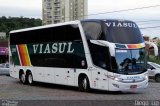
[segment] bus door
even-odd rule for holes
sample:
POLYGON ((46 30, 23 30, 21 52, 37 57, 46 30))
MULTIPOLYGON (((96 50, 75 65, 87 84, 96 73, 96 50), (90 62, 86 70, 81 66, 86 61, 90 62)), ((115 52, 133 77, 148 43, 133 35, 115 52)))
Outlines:
POLYGON ((88 70, 91 71, 92 75, 92 84, 93 88, 97 88, 98 86, 99 78, 98 77, 98 73, 97 69, 93 67, 89 67, 88 70))
POLYGON ((94 68, 90 69, 92 68, 88 69, 92 71, 92 84, 93 88, 107 89, 108 89, 108 83, 107 72, 108 71, 94 68))
POLYGON ((107 74, 108 74, 106 70, 101 70, 99 71, 98 72, 98 88, 103 89, 108 89, 108 81, 107 74))

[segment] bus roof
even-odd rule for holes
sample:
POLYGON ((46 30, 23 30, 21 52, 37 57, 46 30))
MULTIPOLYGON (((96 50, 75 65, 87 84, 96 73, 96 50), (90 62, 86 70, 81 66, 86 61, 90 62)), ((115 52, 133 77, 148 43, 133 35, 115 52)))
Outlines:
POLYGON ((127 22, 134 22, 130 20, 118 19, 84 19, 86 20, 81 20, 81 22, 91 22, 89 21, 94 22, 107 21, 114 21, 127 22))
POLYGON ((22 29, 10 31, 10 33, 15 33, 27 31, 40 29, 53 27, 65 25, 73 24, 77 24, 81 21, 77 20, 75 21, 71 21, 62 23, 54 24, 46 25, 34 27, 22 29))
POLYGON ((85 19, 83 20, 79 20, 66 22, 62 23, 54 24, 46 25, 35 27, 28 28, 16 30, 11 31, 10 33, 15 33, 27 31, 40 29, 53 27, 65 25, 72 24, 78 24, 80 22, 91 22, 89 21, 94 22, 108 21, 125 21, 132 22, 134 21, 119 19, 85 19))

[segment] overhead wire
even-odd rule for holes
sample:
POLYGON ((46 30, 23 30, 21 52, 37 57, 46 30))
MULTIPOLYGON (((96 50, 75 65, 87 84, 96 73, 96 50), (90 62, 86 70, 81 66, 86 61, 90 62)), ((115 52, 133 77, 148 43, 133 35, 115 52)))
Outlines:
POLYGON ((114 13, 119 12, 130 11, 142 9, 151 8, 155 7, 159 7, 160 5, 155 5, 151 6, 148 6, 135 8, 127 9, 122 10, 118 10, 106 12, 99 13, 86 15, 87 16, 96 15, 103 14, 114 13))
MULTIPOLYGON (((160 7, 160 5, 154 5, 150 6, 147 6, 134 8, 127 9, 119 10, 111 11, 98 13, 93 14, 83 15, 84 17, 87 16, 99 15, 103 14, 107 14, 120 12, 131 11, 143 9, 151 8, 160 7)), ((76 16, 79 17, 83 17, 81 16, 76 16)), ((71 18, 69 17, 64 17, 67 18, 71 18)))
POLYGON ((160 28, 160 26, 150 26, 146 27, 139 28, 142 29, 147 29, 156 28, 160 28))

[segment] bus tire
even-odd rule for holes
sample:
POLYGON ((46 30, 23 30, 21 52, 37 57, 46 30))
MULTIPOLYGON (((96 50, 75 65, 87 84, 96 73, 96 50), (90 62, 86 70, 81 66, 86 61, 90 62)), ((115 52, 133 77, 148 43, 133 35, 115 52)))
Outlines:
POLYGON ((155 77, 155 81, 158 82, 160 82, 160 74, 157 74, 155 77))
POLYGON ((23 71, 21 74, 20 72, 20 81, 22 84, 26 84, 26 77, 23 71))
POLYGON ((85 92, 89 91, 90 88, 89 81, 88 77, 86 75, 84 76, 80 76, 78 82, 79 89, 81 92, 85 92))
POLYGON ((33 85, 34 81, 33 80, 33 76, 31 72, 30 71, 27 75, 27 82, 29 85, 33 85))

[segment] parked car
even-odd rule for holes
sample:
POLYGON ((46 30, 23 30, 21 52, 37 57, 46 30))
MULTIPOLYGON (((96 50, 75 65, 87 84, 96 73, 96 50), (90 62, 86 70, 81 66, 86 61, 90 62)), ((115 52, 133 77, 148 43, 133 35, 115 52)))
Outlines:
POLYGON ((0 65, 0 75, 10 75, 9 68, 9 64, 7 63, 3 63, 1 64, 0 65))
POLYGON ((152 62, 148 62, 147 65, 147 66, 149 77, 155 79, 156 82, 160 82, 160 65, 152 62))

